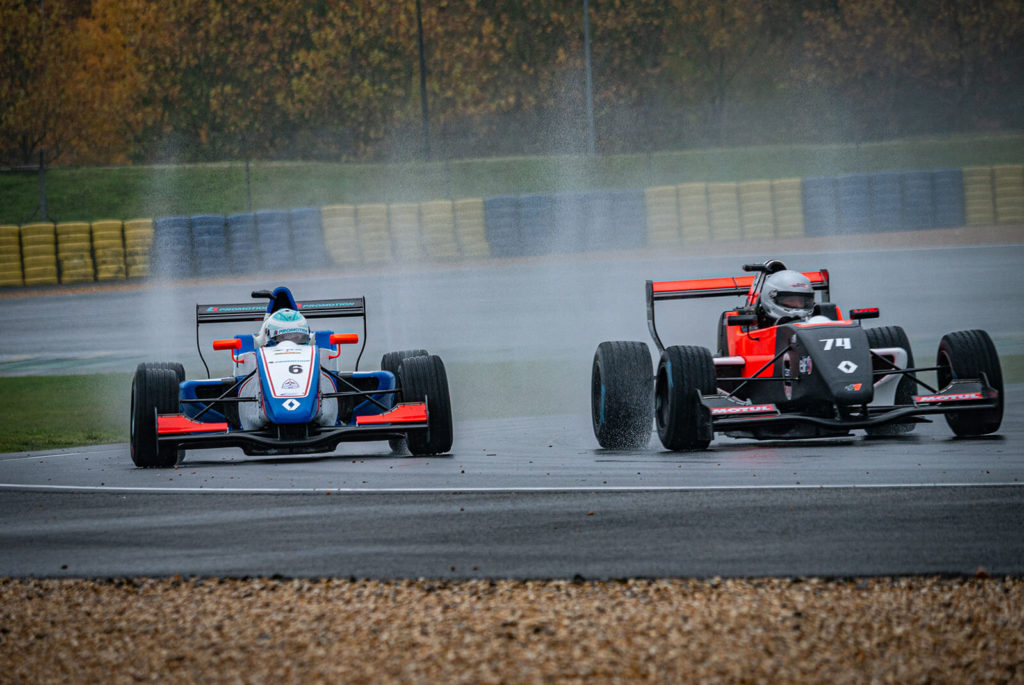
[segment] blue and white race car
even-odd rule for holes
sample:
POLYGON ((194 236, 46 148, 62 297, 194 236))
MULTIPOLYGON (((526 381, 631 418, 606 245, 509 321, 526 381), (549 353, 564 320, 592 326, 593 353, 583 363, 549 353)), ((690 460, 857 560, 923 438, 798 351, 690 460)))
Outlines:
MULTIPOLYGON (((248 455, 306 454, 334 451, 340 442, 387 440, 395 451, 407 450, 416 456, 449 452, 453 441, 452 416, 446 371, 440 358, 421 349, 390 352, 383 356, 380 371, 357 371, 365 347, 366 321, 364 297, 296 302, 288 288, 279 287, 272 291, 254 291, 253 298, 270 300, 266 306, 255 303, 196 305, 197 347, 201 324, 263 321, 258 332, 213 341, 213 349, 231 352, 235 373, 229 377, 186 380, 183 364, 175 362, 144 362, 138 366, 132 383, 130 429, 131 458, 137 467, 168 468, 180 463, 186 450, 238 446, 248 455), (362 344, 352 372, 341 371, 341 345, 359 344, 360 334, 309 330, 308 319, 356 317, 362 318, 362 344)), ((210 376, 200 347, 199 355, 210 376)))

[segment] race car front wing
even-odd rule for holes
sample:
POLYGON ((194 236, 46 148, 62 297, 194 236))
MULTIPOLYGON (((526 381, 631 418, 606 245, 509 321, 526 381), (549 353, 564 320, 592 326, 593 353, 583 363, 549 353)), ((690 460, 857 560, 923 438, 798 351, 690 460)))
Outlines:
POLYGON ((323 427, 290 426, 275 424, 256 430, 231 430, 227 423, 204 423, 193 421, 182 415, 157 415, 157 443, 162 446, 172 446, 177 449, 193 449, 239 447, 248 452, 267 454, 287 454, 331 452, 342 442, 374 441, 405 437, 411 432, 429 429, 429 418, 426 402, 402 403, 385 413, 357 417, 354 425, 323 427))
POLYGON ((888 406, 866 406, 859 409, 855 407, 844 416, 838 413, 832 417, 817 416, 796 412, 783 412, 773 403, 750 404, 742 402, 725 394, 702 396, 701 409, 706 412, 705 419, 710 421, 714 430, 747 429, 757 425, 805 423, 832 429, 860 429, 900 422, 928 422, 922 416, 964 411, 974 411, 998 408, 999 391, 978 380, 955 380, 938 393, 915 396, 912 404, 888 406))

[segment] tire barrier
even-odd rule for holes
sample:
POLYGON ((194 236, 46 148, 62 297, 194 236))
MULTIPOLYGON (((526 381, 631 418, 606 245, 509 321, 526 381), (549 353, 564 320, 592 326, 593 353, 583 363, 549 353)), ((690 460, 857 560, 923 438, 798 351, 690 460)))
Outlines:
POLYGON ((999 224, 1024 223, 1024 165, 1000 165, 993 168, 993 178, 995 202, 995 221, 999 224))
POLYGON ((290 231, 292 248, 298 264, 301 268, 316 269, 321 269, 329 265, 325 246, 321 210, 314 207, 292 209, 289 213, 290 231))
POLYGON ((456 239, 464 257, 475 258, 486 258, 492 255, 491 248, 486 236, 484 202, 480 197, 455 201, 453 207, 456 239))
POLYGON ((594 250, 639 248, 645 246, 646 222, 642 189, 623 190, 596 191, 597 195, 604 196, 610 205, 611 221, 601 227, 605 229, 587 233, 586 245, 588 249, 594 250))
POLYGON ((19 227, 15 225, 0 225, 0 287, 16 287, 24 285, 22 266, 22 257, 19 233, 19 227))
POLYGON ((295 268, 295 263, 290 236, 290 228, 288 218, 288 212, 276 210, 264 210, 255 212, 257 239, 260 269, 268 272, 285 271, 295 268))
POLYGON ((556 228, 556 236, 552 248, 555 253, 578 253, 586 250, 587 232, 587 226, 593 223, 592 210, 588 210, 587 195, 582 192, 560 192, 553 196, 553 205, 554 224, 556 228))
POLYGON ((155 220, 153 230, 151 274, 158 279, 172 279, 192 276, 192 241, 190 223, 188 217, 163 217, 155 220))
POLYGON ((734 182, 716 182, 707 184, 708 208, 708 213, 711 229, 711 234, 714 240, 738 240, 742 237, 742 233, 738 193, 738 184, 734 182))
POLYGON ((680 228, 678 196, 678 190, 676 186, 659 186, 644 189, 647 233, 646 240, 648 247, 668 247, 678 245, 682 239, 680 228))
POLYGON ((459 258, 460 250, 456 237, 454 204, 448 200, 422 202, 420 206, 420 215, 422 231, 422 244, 427 258, 449 260, 459 258))
POLYGON ((332 264, 340 266, 347 266, 359 264, 362 260, 359 244, 359 238, 356 223, 356 213, 354 205, 334 205, 322 207, 321 216, 323 228, 323 238, 326 252, 332 264))
POLYGON ((357 205, 356 212, 356 226, 363 263, 368 264, 380 264, 392 261, 392 244, 389 230, 388 207, 385 203, 378 204, 367 204, 357 205))
POLYGON ((995 199, 992 167, 965 167, 963 171, 963 190, 965 209, 965 225, 970 226, 995 224, 995 199))
POLYGON ((50 285, 58 283, 58 272, 56 254, 55 228, 53 223, 33 223, 21 227, 20 236, 24 282, 25 286, 50 285))
POLYGON ((554 250, 557 240, 558 227, 555 222, 554 199, 552 195, 547 193, 537 193, 518 196, 519 239, 520 243, 515 255, 533 256, 551 254, 554 250))
POLYGON ((197 276, 208 277, 230 273, 230 258, 227 241, 225 216, 217 214, 205 214, 191 216, 193 270, 197 276))
POLYGON ((788 178, 786 179, 776 179, 771 182, 772 192, 772 202, 776 236, 781 238, 800 237, 805 234, 805 227, 802 196, 803 191, 801 178, 788 178))
POLYGON ((745 239, 767 239, 773 237, 775 232, 772 199, 772 186, 770 181, 766 180, 743 182, 738 185, 738 194, 742 234, 745 239))
POLYGON ((932 172, 934 219, 932 228, 950 228, 963 226, 965 219, 962 170, 957 169, 949 169, 932 172))
POLYGON ((117 280, 124 280, 126 276, 126 257, 123 222, 114 220, 96 221, 91 224, 91 234, 92 248, 95 266, 96 281, 117 280))
POLYGON ((252 213, 240 213, 227 216, 225 222, 230 268, 231 272, 237 274, 253 273, 258 269, 261 262, 261 255, 259 247, 259 238, 256 226, 256 216, 252 213))
POLYGON ((534 256, 573 252, 632 248, 646 245, 646 208, 643 189, 631 190, 597 190, 591 191, 492 197, 484 200, 485 232, 491 255, 503 257, 534 256))
POLYGON ((815 237, 820 236, 836 235, 838 231, 837 192, 837 186, 835 177, 816 177, 803 180, 803 211, 806 235, 815 237))
POLYGON ((858 234, 872 231, 870 185, 869 176, 865 174, 850 174, 837 177, 836 182, 837 218, 837 229, 840 234, 858 234))
POLYGON ((589 251, 682 246, 718 241, 846 235, 967 226, 1024 223, 1024 164, 927 171, 897 171, 824 177, 679 184, 637 189, 542 193, 410 203, 347 204, 224 215, 210 214, 143 219, 50 223, 0 226, 0 287, 37 286, 155 277, 176 278, 384 264, 394 261, 438 261, 580 253, 589 251))
POLYGON ((934 192, 931 172, 911 171, 902 174, 903 226, 904 230, 912 230, 925 229, 933 227, 935 218, 934 211, 934 192))
POLYGON ((711 224, 708 200, 708 189, 706 183, 695 182, 677 185, 682 240, 684 244, 704 242, 711 240, 711 224))
POLYGON ((871 214, 870 218, 873 231, 880 232, 902 230, 903 224, 901 177, 900 172, 885 172, 870 175, 869 180, 871 203, 871 214))
POLYGON ((151 270, 151 263, 150 256, 154 239, 154 222, 150 219, 132 219, 124 222, 125 263, 126 267, 126 277, 130 279, 149 277, 151 270))
POLYGON ((400 261, 416 261, 422 258, 423 250, 421 245, 419 205, 415 203, 395 203, 388 205, 388 215, 389 229, 392 245, 392 251, 395 258, 400 261))
POLYGON ((57 250, 58 270, 61 284, 92 282, 95 274, 91 246, 90 227, 88 223, 82 222, 63 222, 56 225, 57 250))
POLYGON ((507 257, 518 256, 522 247, 519 224, 518 198, 513 195, 486 198, 483 202, 485 232, 486 240, 490 248, 490 254, 494 257, 507 257))

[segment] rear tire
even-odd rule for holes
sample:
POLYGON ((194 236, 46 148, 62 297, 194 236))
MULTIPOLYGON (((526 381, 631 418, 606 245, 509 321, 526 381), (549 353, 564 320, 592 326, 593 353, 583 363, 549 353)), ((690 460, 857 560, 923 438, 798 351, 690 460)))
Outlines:
POLYGON ((677 451, 706 449, 713 438, 713 430, 710 417, 702 407, 700 399, 701 395, 711 395, 716 393, 716 377, 712 355, 708 349, 695 346, 673 346, 664 350, 659 363, 655 383, 655 415, 659 438, 666 449, 677 451))
POLYGON ((140 364, 133 379, 130 414, 130 449, 133 462, 136 466, 144 468, 170 468, 178 463, 184 452, 173 447, 158 446, 157 435, 157 414, 172 414, 178 411, 178 393, 179 383, 175 369, 140 364))
POLYGON ((962 437, 977 436, 995 432, 1001 425, 1004 401, 1003 379, 998 354, 990 337, 984 330, 969 330, 949 333, 941 339, 937 356, 937 377, 939 389, 944 389, 953 379, 987 377, 988 385, 998 392, 997 408, 944 414, 946 420, 955 435, 962 437))
MULTIPOLYGON (((873 349, 878 348, 894 347, 906 349, 907 354, 907 366, 913 368, 915 364, 909 340, 903 328, 899 326, 885 326, 865 329, 869 347, 873 349)), ((904 374, 898 382, 894 398, 894 405, 912 405, 917 385, 913 378, 904 374)), ((893 436, 908 433, 914 430, 916 423, 912 422, 903 422, 865 428, 867 435, 872 436, 893 436)))
POLYGON ((595 353, 592 368, 592 422, 594 433, 601 447, 608 449, 638 449, 646 447, 650 439, 654 414, 653 371, 649 348, 644 342, 601 342, 595 353))
MULTIPOLYGON (((398 375, 398 370, 401 365, 403 360, 411 357, 428 356, 427 350, 423 349, 414 349, 412 350, 394 351, 385 353, 382 357, 381 362, 381 369, 390 372, 396 376, 396 382, 398 375)), ((388 442, 392 451, 396 453, 406 453, 408 450, 405 438, 391 438, 388 442)))
POLYGON ((453 438, 452 415, 449 390, 445 368, 441 359, 435 355, 415 356, 404 359, 398 371, 401 388, 401 397, 404 402, 422 402, 426 396, 428 417, 428 429, 424 431, 415 431, 407 434, 405 441, 410 452, 415 456, 439 454, 447 452, 451 449, 453 438))

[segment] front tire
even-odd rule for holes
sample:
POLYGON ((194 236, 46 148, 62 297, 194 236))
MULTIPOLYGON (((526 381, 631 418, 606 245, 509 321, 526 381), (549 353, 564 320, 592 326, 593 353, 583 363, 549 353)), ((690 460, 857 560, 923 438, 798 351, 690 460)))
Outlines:
MULTIPOLYGON (((913 368, 915 364, 909 340, 903 328, 899 326, 884 326, 873 328, 865 329, 869 347, 873 349, 893 347, 906 349, 907 354, 907 366, 913 368)), ((903 375, 897 385, 894 398, 894 404, 900 406, 912 405, 917 383, 908 375, 903 375)), ((878 426, 869 427, 864 430, 869 436, 893 436, 908 433, 914 430, 916 423, 912 422, 902 422, 878 426)))
POLYGON ((646 447, 650 439, 654 411, 652 362, 649 349, 644 342, 601 342, 595 353, 592 368, 592 422, 594 433, 601 447, 608 449, 640 449, 646 447))
POLYGON ((178 393, 179 383, 175 369, 140 364, 133 379, 131 399, 130 420, 130 449, 133 462, 136 466, 143 468, 170 468, 178 463, 183 452, 172 446, 159 446, 157 438, 157 414, 167 414, 176 413, 178 409, 178 393))
POLYGON ((186 376, 184 368, 182 364, 178 362, 142 362, 137 366, 137 371, 142 368, 157 369, 168 369, 173 371, 177 378, 177 382, 180 383, 184 381, 186 376))
POLYGON ((659 363, 655 383, 655 415, 659 438, 666 449, 676 451, 701 450, 707 448, 714 436, 710 416, 701 404, 701 395, 713 395, 716 391, 716 377, 712 355, 708 349, 695 346, 673 346, 664 350, 659 363))
POLYGON ((986 377, 988 385, 999 393, 996 408, 972 411, 952 412, 945 414, 947 423, 956 435, 962 437, 978 436, 995 432, 1000 426, 1003 413, 1004 396, 1002 372, 998 355, 990 336, 983 330, 969 330, 949 333, 941 339, 937 356, 937 377, 939 389, 945 389, 953 379, 986 377))
POLYGON ((452 415, 448 383, 445 368, 441 359, 437 355, 407 357, 398 370, 402 401, 407 402, 422 402, 426 397, 428 417, 428 429, 424 431, 415 431, 407 434, 406 441, 409 451, 415 456, 439 454, 447 452, 451 449, 453 438, 452 415))
MULTIPOLYGON (((423 349, 406 350, 387 352, 382 356, 381 363, 381 370, 392 372, 398 379, 398 370, 404 360, 411 357, 428 356, 427 350, 423 349)), ((407 452, 408 448, 405 438, 391 438, 389 441, 389 446, 393 452, 401 454, 407 452)))

